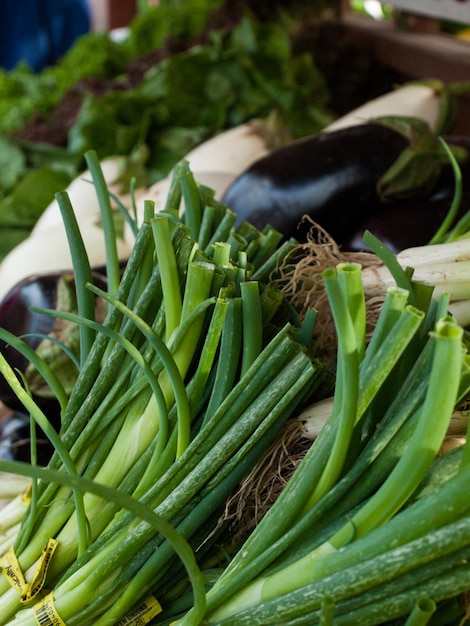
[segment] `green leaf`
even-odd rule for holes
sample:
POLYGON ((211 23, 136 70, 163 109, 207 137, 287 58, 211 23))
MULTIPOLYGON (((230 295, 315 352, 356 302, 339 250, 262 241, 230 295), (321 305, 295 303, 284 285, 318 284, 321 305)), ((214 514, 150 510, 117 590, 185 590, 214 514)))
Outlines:
POLYGON ((176 162, 180 161, 190 150, 199 144, 210 135, 210 130, 205 127, 195 127, 189 128, 185 127, 175 126, 154 134, 148 138, 151 148, 151 156, 146 165, 149 171, 149 184, 162 179, 170 172, 176 162))
POLYGON ((48 205, 54 200, 55 193, 67 187, 70 181, 70 177, 67 173, 55 170, 50 167, 45 167, 28 171, 15 187, 13 192, 0 203, 0 226, 32 227, 48 205))
POLYGON ((0 263, 10 251, 28 237, 30 233, 30 228, 6 228, 2 227, 0 230, 0 263))
POLYGON ((444 165, 448 163, 448 157, 437 136, 425 121, 417 118, 404 116, 384 116, 377 118, 374 122, 388 126, 405 137, 408 141, 408 145, 381 178, 377 185, 377 191, 382 198, 404 198, 432 191, 444 165))
POLYGON ((25 163, 25 158, 20 148, 6 137, 0 135, 0 195, 2 191, 5 193, 12 189, 24 172, 26 164, 25 163))

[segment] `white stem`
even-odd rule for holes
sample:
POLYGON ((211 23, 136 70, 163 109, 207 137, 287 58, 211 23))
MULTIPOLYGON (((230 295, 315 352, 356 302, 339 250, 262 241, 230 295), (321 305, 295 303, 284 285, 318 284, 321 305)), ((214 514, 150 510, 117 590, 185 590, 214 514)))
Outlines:
POLYGON ((371 297, 384 295, 388 288, 395 286, 395 282, 387 267, 381 264, 377 264, 379 265, 367 267, 362 270, 362 282, 365 294, 371 297))
POLYGON ((470 260, 470 238, 467 238, 453 242, 414 247, 405 249, 397 254, 397 259, 403 268, 407 266, 416 268, 420 266, 425 266, 431 264, 443 264, 470 260))
POLYGON ((318 435, 332 412, 334 400, 334 397, 330 397, 314 403, 305 408, 299 415, 297 418, 300 424, 302 435, 307 439, 314 440, 318 435))
MULTIPOLYGON (((329 416, 330 416, 333 405, 333 396, 317 402, 313 403, 305 408, 298 416, 297 419, 300 423, 300 432, 304 438, 313 441, 317 437, 329 416)), ((447 432, 447 437, 459 437, 466 435, 469 411, 455 410, 451 418, 447 432)))
POLYGON ((468 327, 470 324, 470 300, 462 300, 460 301, 450 302, 449 306, 449 310, 452 315, 459 324, 464 327, 468 327))
MULTIPOLYGON (((30 484, 30 479, 19 475, 7 473, 0 473, 0 512, 2 512, 4 507, 7 503, 2 503, 3 499, 9 501, 12 499, 26 491, 30 484)), ((0 518, 0 525, 1 523, 1 516, 0 518)))

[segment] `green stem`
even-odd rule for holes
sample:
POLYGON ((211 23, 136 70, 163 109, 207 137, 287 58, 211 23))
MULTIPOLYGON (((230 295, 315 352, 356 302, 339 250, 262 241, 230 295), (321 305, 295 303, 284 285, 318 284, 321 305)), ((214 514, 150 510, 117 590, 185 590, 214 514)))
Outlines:
POLYGON ((448 232, 457 214, 462 198, 462 174, 458 162, 446 142, 440 137, 437 139, 439 139, 451 163, 455 181, 455 190, 450 208, 443 222, 432 238, 429 242, 430 245, 444 242, 455 241, 460 235, 458 225, 450 232, 448 232))
MULTIPOLYGON (((27 464, 0 460, 0 470, 27 476, 36 476, 45 481, 53 481, 71 488, 75 491, 87 491, 107 501, 113 502, 122 508, 131 511, 137 517, 148 524, 157 532, 162 534, 171 544, 186 568, 194 595, 194 617, 193 626, 199 624, 205 609, 205 590, 202 576, 191 548, 179 533, 165 520, 139 501, 132 497, 119 491, 83 478, 44 468, 33 467, 27 464)), ((68 607, 62 607, 58 601, 56 607, 60 615, 66 615, 68 607)))
POLYGON ((168 217, 160 215, 153 218, 151 221, 155 242, 155 247, 158 263, 160 267, 161 280, 163 292, 166 326, 165 332, 167 341, 169 340, 175 329, 179 326, 181 319, 182 302, 181 297, 180 284, 177 267, 176 257, 170 235, 169 222, 168 217))
MULTIPOLYGON (((416 601, 416 591, 409 588, 416 584, 415 578, 421 575, 424 580, 428 579, 427 567, 433 568, 435 563, 449 559, 455 563, 462 560, 453 554, 464 548, 468 551, 470 544, 470 524, 468 516, 468 501, 462 500, 469 474, 468 469, 461 475, 457 474, 429 494, 406 508, 387 523, 376 529, 366 536, 345 546, 341 551, 327 552, 322 556, 314 557, 310 571, 298 585, 292 585, 286 568, 282 569, 283 581, 277 594, 268 599, 262 589, 263 579, 259 579, 261 584, 250 585, 240 594, 233 595, 225 605, 212 613, 208 596, 209 623, 237 625, 270 623, 266 617, 274 611, 277 621, 309 613, 319 608, 323 597, 328 594, 335 598, 338 612, 342 601, 349 601, 357 607, 368 602, 363 597, 383 585, 395 586, 403 576, 404 581, 401 588, 394 588, 395 594, 405 588, 416 601)), ((299 569, 299 574, 307 574, 305 561, 299 569)), ((391 589, 385 597, 394 596, 391 589)), ((311 624, 307 621, 298 623, 311 624)))
POLYGON ((180 178, 180 182, 185 209, 183 219, 184 222, 189 228, 190 235, 194 241, 198 241, 200 230, 202 209, 201 205, 201 201, 197 185, 193 174, 189 168, 189 164, 183 161, 182 164, 183 171, 180 178))
POLYGON ((243 330, 243 345, 241 371, 242 375, 246 372, 260 353, 262 348, 263 328, 263 324, 261 304, 258 281, 250 281, 248 282, 242 282, 240 285, 242 304, 243 330))
POLYGON ((364 243, 379 257, 390 272, 398 287, 408 291, 410 304, 416 305, 413 286, 411 281, 408 276, 399 263, 395 255, 376 237, 368 231, 365 231, 363 238, 364 243))
MULTIPOLYGON (((130 308, 134 307, 139 298, 142 294, 152 275, 154 268, 155 258, 154 260, 155 250, 154 245, 148 245, 146 249, 143 253, 142 258, 135 281, 128 299, 127 303, 130 308)), ((148 226, 155 215, 154 205, 155 205, 154 201, 146 200, 144 202, 144 223, 148 226)))
POLYGON ((411 613, 407 619, 404 626, 426 626, 431 618, 432 614, 436 611, 436 604, 432 599, 428 598, 422 598, 416 602, 411 613))
POLYGON ((217 364, 214 382, 209 402, 205 412, 204 424, 212 416, 225 399, 234 385, 239 369, 242 341, 242 306, 240 298, 231 298, 228 302, 228 307, 223 329, 220 350, 220 355, 217 364))
POLYGON ((322 599, 321 604, 320 619, 319 626, 334 626, 334 613, 335 603, 334 599, 330 596, 326 596, 322 599))
POLYGON ((408 291, 398 287, 392 287, 387 290, 384 302, 381 309, 371 337, 366 350, 364 358, 361 363, 361 368, 366 368, 368 363, 388 335, 393 332, 393 328, 399 319, 403 312, 407 303, 408 297, 408 291))
MULTIPOLYGON (((93 296, 86 290, 85 285, 93 280, 91 269, 87 253, 69 197, 66 192, 58 192, 56 197, 62 216, 70 249, 75 279, 78 311, 82 317, 90 319, 95 319, 95 304, 93 296)), ((95 337, 94 332, 89 328, 84 326, 80 328, 80 364, 82 368, 90 353, 95 337)))
MULTIPOLYGON (((120 282, 120 267, 117 249, 117 238, 110 198, 106 180, 105 180, 97 154, 94 150, 90 150, 85 153, 85 159, 93 180, 98 198, 104 238, 106 255, 106 272, 108 287, 108 292, 114 295, 118 290, 120 282)), ((83 281, 84 284, 89 281, 83 281)))
POLYGON ((315 487, 305 507, 310 508, 331 489, 339 477, 346 459, 356 419, 359 389, 359 360, 363 347, 358 343, 364 336, 364 332, 360 328, 360 323, 354 324, 362 317, 359 313, 353 318, 351 314, 354 310, 353 303, 357 302, 362 290, 359 286, 358 294, 355 273, 349 272, 344 273, 340 284, 339 273, 330 268, 323 273, 325 288, 327 292, 338 338, 336 386, 333 411, 334 418, 337 422, 334 442, 323 472, 315 487), (354 285, 345 285, 346 280, 350 277, 354 280, 354 285))
MULTIPOLYGON (((367 533, 373 528, 383 523, 393 515, 407 500, 421 481, 442 444, 457 399, 462 363, 462 329, 449 319, 439 322, 433 337, 435 349, 428 390, 421 411, 421 417, 409 445, 387 480, 378 491, 351 520, 355 538, 367 533)), ((350 540, 351 526, 347 524, 331 538, 329 543, 337 549, 350 540)))
POLYGON ((412 494, 421 481, 437 453, 445 435, 455 404, 458 391, 462 359, 462 329, 450 320, 444 320, 439 323, 433 336, 435 343, 435 351, 428 390, 421 411, 421 417, 407 448, 388 478, 378 491, 332 537, 315 551, 282 571, 269 577, 263 585, 263 598, 271 598, 286 587, 286 580, 295 580, 295 586, 302 586, 316 560, 325 554, 335 553, 339 548, 366 535, 373 529, 383 524, 394 515, 412 494), (303 566, 304 559, 308 565, 303 566))
POLYGON ((411 306, 407 306, 404 310, 393 329, 386 337, 370 359, 366 357, 360 367, 360 391, 357 418, 360 419, 392 371, 410 343, 422 323, 424 316, 423 312, 411 306))
POLYGON ((165 368, 164 372, 168 377, 173 388, 175 401, 176 403, 180 436, 179 434, 178 455, 183 451, 188 444, 190 436, 190 418, 191 412, 188 398, 182 375, 175 360, 170 351, 161 338, 149 325, 124 304, 104 292, 89 284, 89 288, 99 294, 108 302, 114 306, 128 317, 150 342, 159 356, 163 363, 165 368))
MULTIPOLYGON (((18 398, 29 412, 34 420, 41 428, 50 440, 58 454, 67 472, 72 476, 77 476, 77 472, 68 452, 61 439, 46 417, 22 386, 4 356, 0 352, 0 369, 7 382, 18 398)), ((74 501, 77 515, 78 537, 78 555, 86 550, 89 542, 88 523, 84 507, 83 494, 79 489, 74 489, 74 501)))
MULTIPOLYGON (((64 435, 67 439, 67 445, 70 446, 70 440, 74 440, 89 420, 90 415, 100 398, 110 387, 115 378, 120 367, 120 362, 118 358, 107 361, 107 365, 103 366, 103 355, 109 347, 109 339, 105 336, 98 336, 94 342, 83 368, 81 368, 77 379, 69 399, 68 405, 63 417, 64 435), (104 380, 99 394, 97 384, 98 379, 104 380)), ((133 284, 141 263, 142 257, 147 249, 151 235, 150 225, 144 223, 139 230, 137 238, 121 279, 119 290, 116 296, 119 300, 126 301, 133 284)), ((113 307, 106 315, 104 324, 112 328, 116 328, 121 314, 113 307)), ((91 294, 84 282, 83 287, 90 298, 91 294)), ((150 297, 154 297, 154 291, 150 297)))
POLYGON ((364 356, 366 340, 366 310, 364 290, 362 285, 361 270, 361 266, 356 263, 340 263, 337 267, 337 275, 340 287, 344 295, 345 302, 353 327, 356 339, 356 348, 358 352, 358 358, 361 362, 364 356))

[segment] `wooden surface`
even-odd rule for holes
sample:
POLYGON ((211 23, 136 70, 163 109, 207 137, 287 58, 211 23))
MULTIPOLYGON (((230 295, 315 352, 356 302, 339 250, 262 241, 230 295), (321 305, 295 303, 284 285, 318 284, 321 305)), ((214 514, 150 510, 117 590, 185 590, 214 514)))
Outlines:
MULTIPOLYGON (((377 21, 353 13, 346 7, 342 12, 341 20, 350 35, 368 49, 382 63, 403 76, 403 81, 430 78, 440 79, 446 83, 462 82, 470 82, 470 41, 462 40, 441 32, 418 32, 399 29, 392 21, 377 21)), ((459 108, 460 114, 455 132, 470 136, 470 93, 460 98, 459 108)))
POLYGON ((342 19, 348 30, 370 47, 381 61, 392 68, 414 78, 434 77, 449 82, 470 80, 470 42, 458 39, 443 33, 425 33, 408 32, 399 30, 390 22, 370 20, 354 14, 345 14, 342 19))
POLYGON ((409 12, 452 21, 456 21, 470 25, 470 0, 387 0, 387 3, 400 9, 409 12))

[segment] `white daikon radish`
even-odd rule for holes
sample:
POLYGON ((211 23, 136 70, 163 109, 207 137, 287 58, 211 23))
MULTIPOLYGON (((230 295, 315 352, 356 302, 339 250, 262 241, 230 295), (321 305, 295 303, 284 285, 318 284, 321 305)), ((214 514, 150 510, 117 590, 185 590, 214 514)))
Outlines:
MULTIPOLYGON (((18 282, 29 275, 39 273, 46 273, 73 269, 72 261, 64 226, 60 224, 47 229, 43 229, 35 236, 30 236, 13 249, 4 259, 0 266, 0 301, 9 290, 18 282)), ((80 229, 92 267, 97 267, 105 265, 106 260, 103 230, 91 220, 85 220, 80 223, 80 229)), ((118 239, 117 243, 119 259, 123 260, 127 259, 131 249, 125 241, 118 239)))
POLYGON ((442 95, 432 87, 422 84, 405 84, 397 89, 370 101, 348 113, 326 127, 324 131, 334 131, 367 122, 374 118, 391 115, 408 116, 420 118, 427 122, 433 130, 439 118, 442 104, 442 95))
POLYGON ((257 160, 269 152, 277 142, 279 136, 268 125, 261 121, 256 120, 238 126, 216 135, 193 149, 184 158, 188 161, 192 171, 226 172, 239 174, 257 160))

